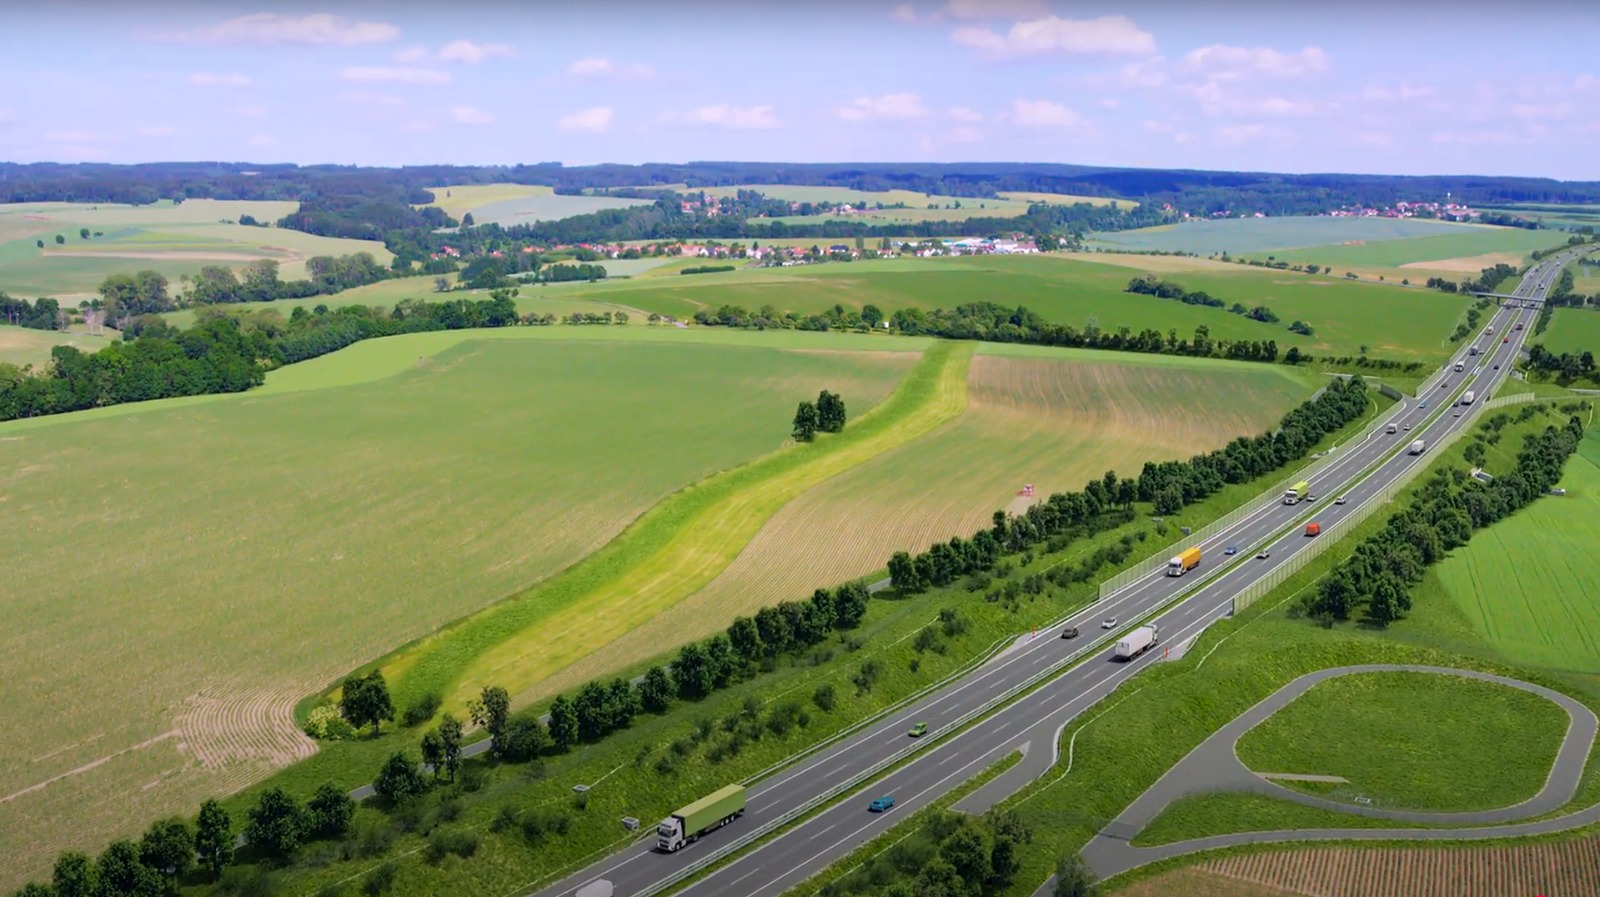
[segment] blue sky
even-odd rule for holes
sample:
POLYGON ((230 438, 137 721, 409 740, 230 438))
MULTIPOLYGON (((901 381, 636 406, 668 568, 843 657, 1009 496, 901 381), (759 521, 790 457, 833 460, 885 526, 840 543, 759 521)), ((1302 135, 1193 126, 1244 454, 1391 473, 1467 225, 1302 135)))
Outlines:
POLYGON ((385 3, 106 3, 62 1, 4 13, 0 50, 0 160, 126 162, 193 159, 358 164, 690 161, 1028 161, 1245 170, 1528 175, 1600 180, 1600 3, 1529 0, 1515 4, 1374 2, 1048 2, 1044 0, 815 0, 787 3, 698 0, 593 4, 385 3))

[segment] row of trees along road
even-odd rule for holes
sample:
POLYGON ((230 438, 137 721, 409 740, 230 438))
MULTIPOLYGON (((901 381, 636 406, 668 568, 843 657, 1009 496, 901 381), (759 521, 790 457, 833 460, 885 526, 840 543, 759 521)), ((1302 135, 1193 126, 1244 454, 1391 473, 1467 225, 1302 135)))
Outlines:
MULTIPOLYGON (((1346 620, 1364 604, 1364 621, 1381 627, 1398 619, 1412 607, 1411 590, 1420 582, 1427 568, 1443 559, 1449 551, 1466 544, 1476 530, 1487 527, 1533 502, 1556 484, 1565 463, 1583 437, 1584 423, 1573 415, 1562 428, 1551 426, 1531 439, 1517 458, 1514 470, 1486 484, 1456 467, 1439 470, 1419 489, 1411 505, 1390 517, 1382 530, 1363 541, 1350 556, 1333 569, 1303 601, 1303 611, 1330 626, 1334 620, 1346 620)), ((1511 419, 1507 414, 1498 414, 1484 426, 1494 432, 1511 419)), ((1525 421, 1540 412, 1539 406, 1527 406, 1521 413, 1525 421)))
POLYGON ((914 557, 903 550, 892 555, 888 567, 893 588, 906 594, 952 583, 956 578, 991 567, 1001 552, 1018 552, 1066 533, 1088 535, 1119 525, 1123 519, 1107 514, 1118 507, 1129 508, 1137 501, 1152 503, 1157 514, 1168 515, 1216 493, 1226 485, 1248 482, 1300 459, 1323 438, 1362 416, 1370 405, 1366 385, 1359 377, 1334 381, 1315 399, 1288 412, 1277 429, 1252 437, 1240 437, 1221 449, 1195 456, 1184 462, 1147 462, 1137 478, 1122 478, 1112 470, 1075 493, 1056 493, 1014 518, 997 512, 993 527, 967 539, 953 538, 947 543, 937 543, 914 557))

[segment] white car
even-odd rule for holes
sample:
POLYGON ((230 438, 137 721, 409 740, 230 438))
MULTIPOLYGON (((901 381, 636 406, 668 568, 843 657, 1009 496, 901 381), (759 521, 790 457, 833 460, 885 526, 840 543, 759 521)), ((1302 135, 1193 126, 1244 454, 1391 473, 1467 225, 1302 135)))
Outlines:
POLYGON ((1101 629, 1112 629, 1116 627, 1117 623, 1116 618, 1106 618, 1101 625, 1101 629))
POLYGON ((1342 505, 1346 504, 1347 500, 1347 496, 1339 496, 1335 501, 1335 505, 1342 505))

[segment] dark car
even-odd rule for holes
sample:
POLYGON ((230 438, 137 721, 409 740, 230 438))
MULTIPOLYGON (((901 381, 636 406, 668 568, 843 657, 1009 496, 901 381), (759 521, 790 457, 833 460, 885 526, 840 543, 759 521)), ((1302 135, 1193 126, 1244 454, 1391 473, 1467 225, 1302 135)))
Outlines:
POLYGON ((1079 631, 1077 627, 1066 627, 1061 634, 1061 638, 1066 639, 1070 639, 1078 637, 1079 631))

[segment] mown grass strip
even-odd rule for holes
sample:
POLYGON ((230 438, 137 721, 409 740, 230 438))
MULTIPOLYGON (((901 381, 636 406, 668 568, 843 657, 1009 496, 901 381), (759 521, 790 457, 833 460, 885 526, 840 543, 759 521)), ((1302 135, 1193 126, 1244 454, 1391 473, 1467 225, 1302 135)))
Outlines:
POLYGON ((893 394, 836 436, 821 435, 815 443, 787 448, 737 468, 716 474, 672 495, 640 517, 611 543, 556 577, 402 649, 382 664, 403 700, 432 691, 446 696, 446 707, 460 708, 483 684, 497 684, 520 696, 551 674, 701 588, 727 567, 776 510, 805 490, 933 430, 959 415, 966 407, 966 375, 973 345, 942 341, 931 346, 893 394))

